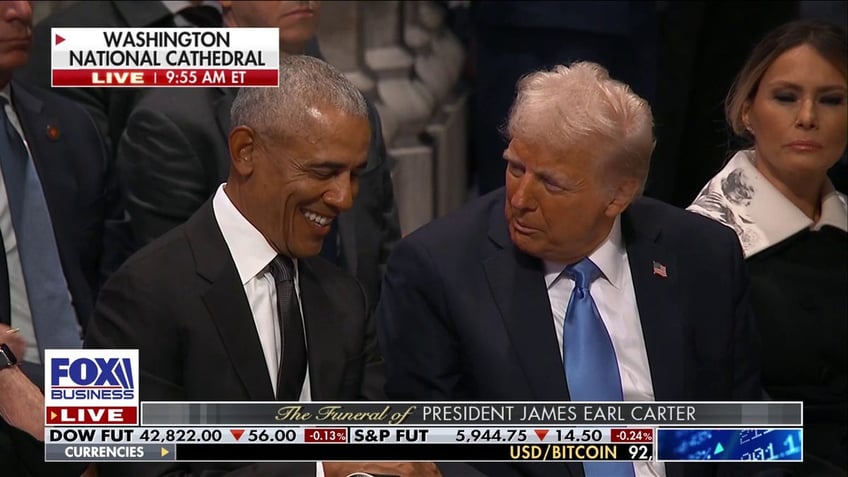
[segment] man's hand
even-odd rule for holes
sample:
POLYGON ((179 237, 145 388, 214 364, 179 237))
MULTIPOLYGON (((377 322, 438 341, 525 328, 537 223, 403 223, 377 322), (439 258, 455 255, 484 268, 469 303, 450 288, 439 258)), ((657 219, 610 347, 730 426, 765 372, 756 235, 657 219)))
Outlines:
POLYGON ((9 424, 30 434, 39 441, 44 441, 44 396, 36 385, 32 383, 26 375, 17 366, 0 369, 0 416, 9 424))
POLYGON ((4 324, 0 324, 0 344, 6 344, 18 360, 22 360, 26 349, 25 343, 21 335, 17 331, 4 324))
POLYGON ((434 463, 426 462, 401 462, 397 463, 387 462, 378 462, 374 463, 366 462, 324 462, 323 466, 326 477, 345 477, 352 473, 358 472, 362 472, 378 474, 395 475, 402 477, 440 477, 442 475, 434 463))

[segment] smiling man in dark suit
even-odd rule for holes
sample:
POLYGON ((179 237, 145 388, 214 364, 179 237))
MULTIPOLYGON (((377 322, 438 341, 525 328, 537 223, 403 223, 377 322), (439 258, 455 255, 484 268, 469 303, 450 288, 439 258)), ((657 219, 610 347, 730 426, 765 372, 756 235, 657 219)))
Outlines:
MULTIPOLYGON (((377 351, 376 334, 363 289, 353 277, 317 255, 335 217, 352 206, 367 159, 370 131, 364 98, 351 82, 323 61, 301 55, 281 59, 279 88, 241 89, 232 106, 232 128, 228 140, 231 161, 229 178, 191 218, 138 252, 103 287, 85 343, 87 347, 140 349, 140 400, 270 401, 379 399, 383 397, 383 364, 377 351)), ((202 474, 209 471, 255 476, 315 475, 315 463, 269 463, 263 464, 185 463, 181 464, 103 464, 102 476, 202 474)), ((323 463, 324 475, 337 476, 343 463, 323 463)), ((349 464, 348 473, 369 468, 363 464, 349 464)))
MULTIPOLYGON (((647 401, 756 400, 760 398, 758 351, 741 248, 732 231, 672 206, 639 196, 646 178, 654 142, 649 104, 595 63, 577 63, 531 74, 520 81, 508 124, 509 147, 505 150, 507 187, 479 198, 457 213, 431 223, 401 241, 390 258, 377 313, 379 343, 386 362, 388 396, 399 400, 574 401, 647 401)), ((475 464, 481 471, 493 476, 639 476, 689 477, 714 475, 715 464, 644 463, 475 464)), ((741 475, 753 475, 749 466, 741 475)))

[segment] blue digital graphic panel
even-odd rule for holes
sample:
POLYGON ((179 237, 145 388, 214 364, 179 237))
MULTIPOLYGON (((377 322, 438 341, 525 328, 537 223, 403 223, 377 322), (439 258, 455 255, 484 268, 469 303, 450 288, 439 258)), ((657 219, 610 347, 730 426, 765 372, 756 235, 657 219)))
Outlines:
POLYGON ((666 460, 713 460, 758 461, 774 460, 787 461, 802 461, 802 429, 764 429, 657 429, 657 459, 661 461, 666 460))

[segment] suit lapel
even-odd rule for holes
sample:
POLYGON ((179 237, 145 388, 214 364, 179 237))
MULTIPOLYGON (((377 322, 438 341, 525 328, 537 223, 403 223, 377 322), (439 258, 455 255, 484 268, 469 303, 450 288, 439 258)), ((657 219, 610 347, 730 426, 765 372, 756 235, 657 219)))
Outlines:
MULTIPOLYGON (((524 372, 534 400, 541 401, 569 401, 570 397, 567 389, 562 361, 559 352, 550 304, 541 263, 518 250, 508 242, 498 241, 506 247, 496 252, 483 263, 493 297, 500 311, 520 364, 524 372)), ((571 477, 584 477, 583 464, 569 462, 562 465, 571 477)))
POLYGON ((640 214, 641 208, 637 200, 622 216, 622 232, 624 237, 649 364, 655 400, 682 400, 685 378, 683 359, 685 343, 682 315, 677 296, 681 270, 677 266, 676 255, 670 248, 663 246, 661 239, 662 231, 648 214, 640 214), (665 268, 665 277, 654 269, 656 265, 665 268))
MULTIPOLYGON (((509 237, 503 207, 494 207, 490 219, 490 238, 499 249, 483 262, 486 275, 494 299, 499 309, 522 369, 523 369, 534 401, 569 401, 570 397, 567 389, 563 365, 559 352, 555 329, 541 261, 526 254, 515 248, 509 237)), ((583 464, 567 462, 557 466, 573 477, 584 477, 583 464)))
MULTIPOLYGON (((534 401, 570 401, 551 310, 550 301, 544 279, 544 268, 540 260, 529 256, 516 248, 509 237, 506 221, 502 207, 494 207, 491 213, 489 236, 497 249, 483 264, 493 297, 499 309, 522 369, 523 369, 534 401)), ((578 462, 567 462, 555 467, 563 470, 562 475, 577 477, 585 477, 582 464, 578 462)))
POLYGON ((312 395, 312 401, 335 400, 340 397, 345 362, 344 343, 341 336, 332 330, 342 329, 339 322, 346 315, 332 306, 333 301, 328 293, 323 287, 308 258, 298 260, 300 296, 304 319, 307 340, 309 371, 312 395))
POLYGON ((57 237, 67 236, 64 218, 73 217, 75 203, 68 198, 76 198, 78 185, 76 176, 71 168, 66 165, 72 160, 66 157, 65 140, 62 133, 63 127, 45 111, 43 102, 13 82, 12 87, 13 103, 31 155, 39 177, 57 237), (53 128, 59 133, 55 139, 48 136, 48 128, 53 128))
POLYGON ((563 366, 560 358, 542 264, 539 260, 529 256, 514 247, 508 235, 506 221, 501 208, 495 207, 490 220, 490 237, 498 249, 483 264, 493 297, 499 309, 532 393, 533 399, 543 401, 569 400, 563 366))
POLYGON ((212 320, 217 327, 230 362, 240 379, 250 400, 259 401, 271 401, 275 400, 272 386, 253 318, 240 278, 225 241, 215 220, 211 200, 208 200, 187 224, 186 233, 193 254, 198 275, 210 283, 209 288, 202 293, 202 299, 212 320))

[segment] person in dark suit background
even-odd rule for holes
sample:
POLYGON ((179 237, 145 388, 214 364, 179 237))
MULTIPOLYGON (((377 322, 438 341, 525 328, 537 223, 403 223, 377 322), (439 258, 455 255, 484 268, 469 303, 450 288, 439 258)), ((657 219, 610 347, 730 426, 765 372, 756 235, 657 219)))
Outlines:
MULTIPOLYGON (((32 10, 29 2, 0 2, 0 169, 0 232, 5 252, 0 259, 0 324, 18 329, 25 346, 16 357, 22 370, 39 388, 43 383, 43 352, 45 348, 78 348, 101 283, 124 258, 122 227, 126 225, 114 172, 95 124, 88 114, 74 102, 39 89, 26 86, 16 79, 18 70, 28 61, 31 41, 32 10)), ((43 447, 0 421, 0 458, 4 475, 28 476, 57 471, 64 466, 43 465, 43 447)), ((37 417, 43 421, 43 409, 37 417)))
MULTIPOLYGON (((654 144, 650 106, 597 64, 583 62, 534 73, 522 79, 508 120, 507 186, 471 202, 458 212, 428 224, 401 241, 390 258, 376 314, 379 343, 386 363, 388 397, 399 400, 564 401, 702 401, 757 400, 761 398, 757 343, 742 252, 733 232, 704 218, 648 198, 640 198, 654 144)), ((491 476, 564 476, 657 475, 669 477, 714 475, 723 464, 638 463, 621 467, 576 463, 477 463, 473 466, 491 476)), ((739 475, 753 475, 752 467, 744 467, 739 475)))
MULTIPOLYGON (((31 60, 21 71, 22 78, 28 83, 47 89, 51 88, 51 54, 52 40, 51 27, 68 27, 136 28, 145 27, 221 27, 220 7, 217 1, 170 1, 150 0, 112 1, 79 1, 58 9, 34 27, 31 60)), ((133 88, 55 88, 55 92, 73 100, 84 106, 94 119, 110 150, 113 155, 126 123, 127 119, 142 90, 133 88)))
POLYGON ((689 208, 734 229, 742 244, 751 276, 753 301, 759 332, 763 339, 762 356, 764 389, 773 400, 804 402, 804 475, 848 476, 848 315, 848 199, 834 188, 827 171, 845 155, 848 132, 848 44, 845 30, 824 22, 794 21, 773 30, 755 46, 727 96, 726 115, 729 126, 745 145, 705 187, 689 208))
MULTIPOLYGON (((229 127, 229 111, 236 88, 203 88, 155 89, 145 94, 133 111, 117 151, 117 162, 126 186, 135 239, 139 245, 146 244, 187 219, 214 193, 219 183, 226 178, 229 165, 226 137, 229 127)), ((360 192, 351 210, 340 215, 324 245, 321 255, 352 273, 364 285, 371 308, 375 304, 386 260, 392 247, 400 237, 400 228, 380 122, 376 109, 368 102, 368 114, 371 130, 368 164, 360 179, 360 192)), ((320 10, 320 2, 275 1, 243 2, 224 1, 223 6, 225 27, 280 27, 280 50, 283 55, 315 52, 314 36, 320 10)))
MULTIPOLYGON (((383 399, 384 374, 372 318, 363 289, 353 277, 317 255, 334 219, 343 211, 351 208, 359 186, 358 179, 366 167, 370 134, 366 101, 352 83, 325 62, 305 55, 281 58, 279 88, 241 88, 232 106, 228 148, 231 161, 228 181, 188 220, 136 253, 103 287, 86 341, 87 348, 139 348, 141 400, 275 401, 383 399)), ((103 464, 101 476, 170 475, 177 472, 232 471, 231 475, 315 475, 315 463, 228 464, 224 463, 103 464)), ((323 463, 323 469, 328 477, 369 468, 368 464, 323 463)), ((412 475, 428 475, 425 464, 407 464, 415 468, 412 475)))

